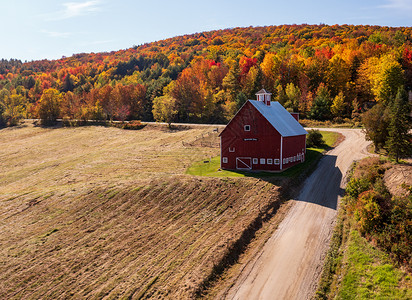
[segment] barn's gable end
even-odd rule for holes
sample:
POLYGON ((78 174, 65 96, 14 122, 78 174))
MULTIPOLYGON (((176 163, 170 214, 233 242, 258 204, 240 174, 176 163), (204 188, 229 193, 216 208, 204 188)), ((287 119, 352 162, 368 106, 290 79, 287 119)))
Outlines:
POLYGON ((262 101, 248 100, 236 114, 221 133, 221 167, 224 169, 235 169, 277 171, 281 171, 303 161, 305 156, 306 148, 306 131, 289 112, 285 109, 277 102, 268 102, 266 97, 262 101))

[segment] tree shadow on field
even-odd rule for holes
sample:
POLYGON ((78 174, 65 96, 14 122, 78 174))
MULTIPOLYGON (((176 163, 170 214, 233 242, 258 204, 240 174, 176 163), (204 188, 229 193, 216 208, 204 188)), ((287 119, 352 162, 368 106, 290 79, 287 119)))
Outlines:
POLYGON ((316 204, 336 210, 338 205, 338 197, 344 195, 344 191, 340 186, 341 181, 343 176, 340 170, 336 165, 337 157, 333 155, 325 155, 319 162, 315 171, 306 179, 300 192, 296 200, 316 204))

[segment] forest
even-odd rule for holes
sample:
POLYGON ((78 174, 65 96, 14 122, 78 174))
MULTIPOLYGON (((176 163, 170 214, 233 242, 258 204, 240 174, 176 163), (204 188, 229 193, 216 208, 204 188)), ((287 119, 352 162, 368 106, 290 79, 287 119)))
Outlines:
POLYGON ((132 47, 128 49, 102 53, 81 53, 59 59, 24 62, 16 59, 0 61, 0 126, 15 126, 21 118, 41 118, 45 124, 51 123, 57 118, 72 120, 129 120, 208 123, 225 123, 231 118, 247 99, 254 99, 257 91, 264 88, 273 94, 272 99, 278 101, 291 111, 299 112, 303 118, 340 122, 359 119, 360 114, 378 103, 384 106, 391 105, 400 87, 407 91, 412 91, 412 27, 389 27, 358 25, 301 25, 235 28, 185 35, 132 47))

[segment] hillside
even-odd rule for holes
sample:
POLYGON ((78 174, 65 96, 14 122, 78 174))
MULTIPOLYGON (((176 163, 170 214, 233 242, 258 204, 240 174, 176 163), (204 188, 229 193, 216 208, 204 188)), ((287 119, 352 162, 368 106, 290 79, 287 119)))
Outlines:
POLYGON ((268 182, 252 178, 231 179, 199 178, 183 175, 188 164, 217 154, 219 150, 215 148, 184 147, 181 141, 192 142, 198 136, 211 131, 212 127, 172 131, 151 125, 137 132, 107 127, 53 128, 45 129, 26 123, 22 126, 0 130, 0 245, 0 298, 7 299, 65 298, 69 297, 98 299, 105 298, 190 298, 212 279, 214 272, 232 260, 241 247, 243 240, 253 234, 259 221, 269 209, 279 205, 279 187, 268 182))
POLYGON ((304 25, 235 28, 181 36, 108 53, 79 54, 52 61, 45 60, 23 63, 17 60, 0 61, 0 95, 2 123, 14 124, 23 116, 38 116, 43 93, 50 89, 55 90, 59 108, 57 116, 72 119, 132 119, 153 120, 153 109, 165 102, 164 98, 154 102, 157 97, 165 96, 174 99, 175 121, 186 122, 220 123, 229 120, 247 98, 254 98, 254 93, 263 87, 274 94, 274 98, 291 110, 298 111, 305 117, 318 120, 330 120, 355 119, 375 101, 390 102, 399 87, 404 85, 407 91, 412 90, 412 34, 411 27, 396 28, 364 25, 304 25))

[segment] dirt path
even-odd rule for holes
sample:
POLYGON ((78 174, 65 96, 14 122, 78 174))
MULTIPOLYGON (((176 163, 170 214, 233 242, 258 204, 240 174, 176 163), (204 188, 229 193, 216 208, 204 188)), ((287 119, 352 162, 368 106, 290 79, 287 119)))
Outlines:
POLYGON ((342 195, 345 179, 345 175, 353 161, 367 156, 366 147, 370 142, 365 141, 363 133, 359 130, 351 129, 326 129, 332 131, 337 131, 345 135, 346 139, 334 149, 328 152, 320 162, 317 169, 306 181, 303 189, 285 218, 275 233, 268 241, 259 255, 246 266, 236 283, 228 293, 227 299, 310 299, 314 292, 321 272, 323 259, 326 253, 331 235, 337 211, 338 198, 342 195))

